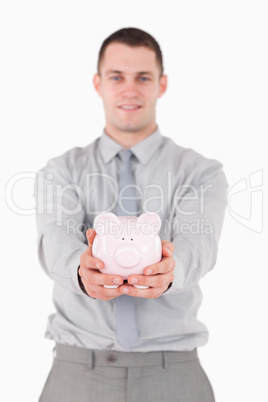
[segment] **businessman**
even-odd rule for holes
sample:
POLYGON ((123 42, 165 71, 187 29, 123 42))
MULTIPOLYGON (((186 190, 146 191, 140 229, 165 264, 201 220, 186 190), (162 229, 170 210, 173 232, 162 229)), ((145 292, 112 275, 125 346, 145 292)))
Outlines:
MULTIPOLYGON (((220 162, 208 159, 193 150, 184 148, 162 134, 156 122, 156 101, 165 94, 168 79, 164 72, 162 54, 157 41, 148 33, 136 28, 125 28, 111 34, 102 44, 98 58, 97 71, 93 78, 94 89, 102 99, 105 116, 105 128, 96 140, 84 148, 74 148, 51 160, 38 172, 35 184, 35 194, 37 210, 38 253, 41 266, 54 282, 53 299, 56 311, 49 318, 45 336, 55 342, 54 361, 40 398, 40 402, 85 402, 142 401, 213 402, 215 394, 198 358, 198 348, 207 343, 209 330, 196 318, 202 297, 198 282, 215 264, 226 204, 227 183, 220 162), (139 215, 145 212, 157 213, 161 220, 162 258, 160 262, 146 267, 142 275, 130 275, 127 281, 120 276, 102 273, 103 261, 92 256, 92 246, 96 233, 93 226, 95 217, 103 211, 123 215, 139 215), (137 288, 132 285, 147 287, 137 288)), ((172 131, 177 132, 176 123, 172 131)))

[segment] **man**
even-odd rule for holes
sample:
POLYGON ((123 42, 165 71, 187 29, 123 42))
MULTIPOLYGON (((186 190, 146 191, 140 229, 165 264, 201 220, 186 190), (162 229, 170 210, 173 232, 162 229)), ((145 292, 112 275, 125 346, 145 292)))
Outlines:
POLYGON ((197 348, 205 344, 208 337, 207 328, 195 318, 202 298, 198 282, 215 264, 226 202, 225 198, 227 186, 221 163, 207 159, 192 150, 182 148, 166 137, 162 136, 156 123, 156 104, 167 88, 167 77, 163 72, 162 54, 158 44, 148 33, 134 28, 118 30, 104 41, 99 54, 98 70, 93 79, 95 89, 103 101, 106 123, 102 136, 85 148, 75 148, 48 162, 47 166, 38 173, 35 189, 37 208, 38 252, 42 267, 55 282, 53 298, 57 312, 49 317, 46 336, 56 342, 54 363, 40 398, 40 402, 83 401, 170 401, 209 402, 214 401, 213 391, 197 357, 197 348), (161 218, 162 261, 145 268, 143 275, 131 275, 126 282, 120 276, 100 273, 104 262, 92 256, 92 244, 96 234, 92 228, 96 215, 103 211, 115 212, 125 189, 119 190, 117 184, 122 171, 121 150, 131 150, 130 168, 133 173, 138 194, 138 215, 144 212, 156 212, 161 218), (130 347, 123 346, 116 337, 120 318, 117 313, 122 299, 134 306, 137 331, 137 337, 130 347), (148 287, 139 290, 132 284, 148 287))

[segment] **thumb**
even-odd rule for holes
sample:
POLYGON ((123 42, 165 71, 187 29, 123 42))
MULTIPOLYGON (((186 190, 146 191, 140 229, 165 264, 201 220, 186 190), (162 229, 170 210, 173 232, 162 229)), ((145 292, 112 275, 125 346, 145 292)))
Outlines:
POLYGON ((174 246, 172 242, 166 241, 162 241, 162 253, 164 257, 168 257, 172 255, 174 251, 174 246))
POLYGON ((93 242, 96 235, 96 231, 94 229, 90 228, 89 228, 86 233, 86 235, 89 247, 91 247, 92 249, 93 242))

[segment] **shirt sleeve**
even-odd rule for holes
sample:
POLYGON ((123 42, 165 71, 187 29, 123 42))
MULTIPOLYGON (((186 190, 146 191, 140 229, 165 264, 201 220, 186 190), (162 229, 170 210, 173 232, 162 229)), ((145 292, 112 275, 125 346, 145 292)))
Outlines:
POLYGON ((174 195, 174 214, 172 224, 172 233, 171 240, 175 246, 174 257, 175 261, 174 280, 171 287, 165 294, 172 294, 187 290, 196 286, 202 277, 214 267, 217 258, 218 244, 221 234, 225 211, 227 202, 226 197, 228 186, 226 178, 220 163, 216 161, 207 160, 204 166, 197 165, 189 179, 188 183, 178 187, 174 195))
POLYGON ((77 273, 81 255, 87 248, 85 234, 85 230, 83 231, 83 226, 85 215, 82 190, 74 181, 67 163, 66 159, 59 157, 49 161, 46 167, 38 171, 35 182, 34 193, 36 208, 37 241, 38 251, 38 258, 43 269, 49 277, 59 285, 79 294, 83 294, 78 282, 77 273))

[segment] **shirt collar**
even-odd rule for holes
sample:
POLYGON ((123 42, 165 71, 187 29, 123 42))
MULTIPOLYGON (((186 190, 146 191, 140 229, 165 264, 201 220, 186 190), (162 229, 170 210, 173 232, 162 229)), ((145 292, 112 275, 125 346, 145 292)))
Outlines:
POLYGON ((100 153, 103 159, 106 164, 110 162, 118 153, 122 148, 122 146, 107 135, 107 133, 103 130, 102 136, 100 138, 99 147, 100 153))
MULTIPOLYGON (((130 149, 138 160, 145 164, 147 163, 161 143, 163 138, 158 127, 151 135, 150 135, 132 147, 130 149)), ((103 159, 106 164, 110 162, 118 153, 123 147, 118 143, 108 136, 104 129, 102 135, 100 138, 100 152, 103 159)))

